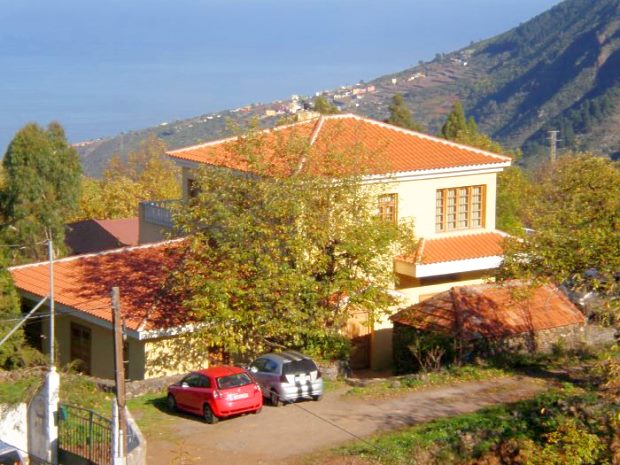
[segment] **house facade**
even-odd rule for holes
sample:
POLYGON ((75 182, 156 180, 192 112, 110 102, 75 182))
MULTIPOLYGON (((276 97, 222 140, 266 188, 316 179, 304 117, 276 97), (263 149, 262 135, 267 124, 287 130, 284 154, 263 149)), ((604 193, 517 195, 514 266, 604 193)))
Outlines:
MULTIPOLYGON (((369 184, 382 184, 381 194, 377 199, 377 213, 387 221, 413 220, 416 238, 420 239, 420 247, 414 256, 394 257, 393 265, 396 278, 394 289, 404 305, 412 305, 457 285, 480 284, 501 264, 504 234, 495 228, 497 174, 510 165, 510 158, 354 115, 329 115, 266 131, 267 140, 272 137, 275 145, 288 137, 306 138, 315 153, 335 148, 357 147, 376 160, 363 181, 369 184)), ((230 148, 236 139, 230 138, 167 152, 182 169, 183 201, 187 201, 194 193, 196 172, 201 166, 214 166, 245 171, 230 148)), ((349 331, 366 355, 361 355, 359 364, 381 369, 391 365, 392 323, 386 315, 370 328, 364 323, 349 325, 349 331)), ((147 202, 141 205, 140 240, 145 242, 161 240, 163 231, 173 227, 167 203, 147 202)))
MULTIPOLYGON (((267 141, 298 137, 306 138, 313 156, 334 148, 362 150, 372 166, 362 180, 369 185, 381 184, 381 193, 377 198, 377 214, 387 221, 413 220, 419 246, 414 256, 396 256, 391 264, 396 278, 392 292, 401 301, 396 311, 454 287, 482 283, 501 262, 503 233, 495 229, 496 190, 497 174, 510 164, 510 158, 457 144, 354 115, 334 115, 320 117, 266 131, 267 141)), ((177 241, 162 241, 173 225, 171 212, 175 204, 188 201, 196 191, 196 170, 203 166, 216 166, 241 171, 247 170, 229 148, 236 139, 225 139, 169 152, 169 156, 182 168, 183 198, 176 201, 144 202, 140 205, 139 236, 141 245, 62 259, 55 262, 56 337, 60 363, 74 362, 85 372, 101 378, 113 378, 113 341, 110 291, 115 285, 120 288, 121 310, 125 320, 126 371, 129 379, 141 379, 183 372, 208 365, 210 353, 193 335, 197 327, 179 303, 167 297, 166 280, 179 259, 174 253, 177 241)), ((393 325, 388 315, 368 325, 368 315, 361 313, 352 315, 345 332, 354 340, 355 367, 381 369, 391 365, 393 325)), ((44 262, 10 268, 11 273, 27 309, 49 294, 49 264, 44 262)), ((46 324, 35 323, 28 329, 33 341, 48 337, 46 324)), ((43 351, 48 344, 39 344, 43 351)))
MULTIPOLYGON (((54 261, 55 329, 58 362, 62 365, 73 363, 78 370, 98 378, 114 378, 114 353, 111 293, 112 287, 119 287, 121 312, 123 316, 125 365, 126 378, 136 380, 180 373, 208 366, 210 353, 193 335, 196 325, 179 302, 171 298, 164 290, 170 273, 177 265, 179 258, 175 253, 179 241, 166 241, 155 244, 122 248, 98 253, 74 256, 54 261)), ((28 310, 49 293, 49 261, 14 267, 8 269, 22 298, 23 310, 28 310)), ((42 342, 49 338, 48 319, 37 319, 25 329, 31 342, 44 352, 48 350, 48 344, 42 342)), ((46 315, 49 311, 49 307, 45 304, 38 312, 46 315)))

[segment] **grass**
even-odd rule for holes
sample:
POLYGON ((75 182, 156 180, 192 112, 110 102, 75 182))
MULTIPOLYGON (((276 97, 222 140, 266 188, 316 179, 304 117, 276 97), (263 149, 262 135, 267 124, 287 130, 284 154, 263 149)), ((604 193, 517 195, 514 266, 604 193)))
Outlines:
POLYGON ((127 406, 134 417, 138 425, 147 438, 151 437, 162 436, 170 437, 170 426, 173 424, 177 417, 168 411, 166 401, 166 391, 161 391, 157 392, 149 393, 128 400, 127 406))
POLYGON ((346 395, 362 397, 386 397, 394 395, 399 395, 429 387, 439 386, 456 383, 487 380, 511 375, 511 372, 500 368, 472 366, 471 364, 458 367, 452 367, 436 372, 423 374, 407 375, 397 378, 383 380, 369 383, 365 386, 353 387, 347 391, 346 395))
POLYGON ((0 404, 7 404, 12 405, 24 402, 29 402, 36 393, 37 389, 42 385, 43 377, 39 374, 29 374, 15 379, 7 380, 1 383, 0 384, 0 404))
POLYGON ((85 408, 90 409, 107 418, 111 417, 113 393, 109 392, 105 392, 99 388, 99 386, 86 377, 78 374, 70 373, 62 373, 60 385, 60 402, 66 404, 73 405, 85 408))
MULTIPOLYGON (((367 460, 371 463, 390 465, 421 463, 457 463, 483 457, 490 453, 500 453, 500 444, 512 444, 508 441, 530 441, 543 443, 546 434, 556 429, 557 425, 564 419, 571 416, 584 425, 584 431, 594 429, 595 434, 600 434, 595 427, 590 429, 590 419, 578 417, 587 411, 591 418, 599 418, 605 407, 594 393, 567 385, 561 389, 551 391, 530 400, 486 408, 474 413, 448 418, 444 418, 394 432, 382 434, 371 439, 338 449, 314 463, 332 463, 327 459, 338 456, 367 460)), ((620 407, 616 406, 607 411, 619 413, 620 407)))

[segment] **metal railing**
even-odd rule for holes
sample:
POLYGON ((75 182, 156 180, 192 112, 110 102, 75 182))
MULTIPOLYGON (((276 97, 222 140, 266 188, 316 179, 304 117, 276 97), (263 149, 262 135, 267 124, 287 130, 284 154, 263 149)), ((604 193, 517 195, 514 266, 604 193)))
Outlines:
POLYGON ((108 465, 112 463, 111 449, 112 439, 112 427, 111 420, 96 413, 91 410, 80 407, 68 405, 61 405, 59 410, 58 433, 59 460, 64 456, 71 455, 86 459, 88 463, 100 465, 108 465))
POLYGON ((163 200, 159 201, 146 201, 140 202, 140 218, 149 223, 170 228, 174 225, 172 216, 172 212, 174 208, 180 205, 181 200, 163 200))

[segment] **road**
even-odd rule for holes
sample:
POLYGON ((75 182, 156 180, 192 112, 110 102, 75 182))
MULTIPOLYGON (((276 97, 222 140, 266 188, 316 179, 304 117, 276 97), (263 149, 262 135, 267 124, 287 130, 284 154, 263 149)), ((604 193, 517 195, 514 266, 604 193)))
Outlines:
POLYGON ((165 465, 187 463, 233 463, 237 465, 287 465, 295 463, 301 456, 376 433, 438 418, 471 412, 487 406, 529 398, 547 389, 547 385, 534 378, 524 377, 507 377, 487 381, 471 382, 416 391, 395 397, 367 400, 346 393, 347 388, 328 392, 320 402, 303 402, 277 408, 265 405, 261 414, 243 416, 221 421, 214 425, 205 424, 199 417, 178 415, 156 436, 147 437, 147 453, 149 465, 165 465))

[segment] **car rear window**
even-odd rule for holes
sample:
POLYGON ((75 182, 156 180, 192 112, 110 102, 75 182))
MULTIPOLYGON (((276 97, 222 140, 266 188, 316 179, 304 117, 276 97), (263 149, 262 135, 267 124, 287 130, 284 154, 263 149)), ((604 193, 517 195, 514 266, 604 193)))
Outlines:
POLYGON ((304 373, 309 373, 313 371, 317 371, 317 367, 313 361, 309 359, 301 359, 303 360, 293 361, 283 364, 283 375, 293 374, 294 375, 304 373))
POLYGON ((218 389, 229 389, 247 385, 253 383, 253 382, 249 375, 245 373, 236 374, 223 377, 217 378, 217 383, 218 389))

